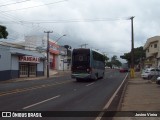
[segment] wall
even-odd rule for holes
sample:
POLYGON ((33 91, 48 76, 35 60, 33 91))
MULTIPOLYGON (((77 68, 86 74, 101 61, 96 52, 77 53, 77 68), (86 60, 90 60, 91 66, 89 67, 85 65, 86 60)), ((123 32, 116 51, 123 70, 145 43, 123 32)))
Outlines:
POLYGON ((11 78, 11 69, 10 71, 11 65, 11 60, 10 62, 11 58, 11 55, 9 51, 10 47, 1 46, 0 44, 0 80, 6 80, 11 78))
POLYGON ((11 58, 11 55, 9 51, 9 49, 11 48, 7 47, 0 46, 0 71, 9 70, 10 70, 11 66, 11 63, 10 65, 11 62, 10 63, 11 58))
POLYGON ((68 67, 68 63, 67 63, 62 60, 66 59, 64 60, 67 61, 67 57, 65 56, 59 55, 58 58, 58 70, 68 70, 69 68, 68 67))
POLYGON ((44 61, 42 59, 38 65, 37 63, 37 76, 44 76, 44 61))
POLYGON ((11 77, 12 79, 20 77, 19 76, 19 60, 18 56, 14 55, 11 55, 11 61, 10 59, 11 63, 11 70, 10 68, 11 72, 11 77))

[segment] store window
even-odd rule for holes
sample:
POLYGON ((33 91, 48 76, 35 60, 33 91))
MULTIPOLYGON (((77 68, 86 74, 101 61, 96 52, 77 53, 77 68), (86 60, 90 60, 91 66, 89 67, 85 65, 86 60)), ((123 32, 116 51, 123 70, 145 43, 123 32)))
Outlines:
POLYGON ((36 75, 36 65, 31 65, 33 64, 29 65, 29 76, 31 77, 35 77, 36 75))
POLYGON ((20 72, 20 77, 28 77, 28 68, 27 64, 20 64, 20 70, 19 68, 20 72))
POLYGON ((35 68, 37 68, 36 64, 24 63, 20 63, 20 67, 19 72, 20 77, 36 77, 36 73, 37 69, 35 68))

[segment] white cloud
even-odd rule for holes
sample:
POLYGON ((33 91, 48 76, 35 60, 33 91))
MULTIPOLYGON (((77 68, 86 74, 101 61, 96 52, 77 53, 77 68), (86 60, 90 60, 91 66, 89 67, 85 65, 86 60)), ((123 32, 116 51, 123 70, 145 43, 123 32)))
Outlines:
MULTIPOLYGON (((89 47, 93 47, 109 54, 110 55, 115 55, 119 56, 126 52, 129 52, 131 48, 131 21, 123 19, 131 16, 135 16, 134 21, 134 35, 135 47, 143 46, 148 37, 151 37, 160 33, 159 20, 159 16, 160 6, 159 8, 160 1, 156 0, 149 1, 143 0, 120 0, 122 1, 114 0, 69 0, 55 4, 24 10, 4 13, 0 15, 1 18, 3 18, 1 24, 6 25, 10 33, 8 33, 16 38, 26 35, 37 34, 44 34, 43 31, 46 30, 52 30, 55 32, 50 36, 55 39, 64 34, 68 35, 62 40, 58 42, 61 44, 69 44, 74 47, 78 47, 80 44, 87 43, 89 44, 89 47), (23 23, 19 25, 20 24, 7 24, 3 21, 15 21, 15 22, 23 20, 23 21, 36 20, 85 20, 87 19, 106 19, 109 21, 89 22, 78 22, 64 23, 28 24, 23 23), (113 21, 118 18, 121 18, 122 20, 113 21)), ((50 3, 56 2, 59 0, 44 0, 46 1, 38 0, 32 0, 25 3, 4 7, 0 7, 0 11, 15 9, 50 3)))

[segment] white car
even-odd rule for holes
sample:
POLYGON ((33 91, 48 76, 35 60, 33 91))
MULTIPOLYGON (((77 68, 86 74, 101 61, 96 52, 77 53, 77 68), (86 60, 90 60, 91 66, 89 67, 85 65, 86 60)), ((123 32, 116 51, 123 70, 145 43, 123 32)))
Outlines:
POLYGON ((157 84, 160 84, 160 77, 158 77, 156 81, 157 84))
POLYGON ((155 68, 148 68, 146 69, 142 72, 141 77, 144 79, 149 79, 153 76, 156 75, 160 75, 160 70, 155 68))

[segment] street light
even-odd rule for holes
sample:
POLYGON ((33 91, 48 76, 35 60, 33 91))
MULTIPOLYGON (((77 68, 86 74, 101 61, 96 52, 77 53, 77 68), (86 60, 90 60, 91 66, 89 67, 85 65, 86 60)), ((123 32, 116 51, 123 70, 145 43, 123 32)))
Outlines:
POLYGON ((56 40, 55 43, 56 43, 63 37, 68 35, 65 34, 63 35, 56 40))
MULTIPOLYGON (((47 52, 46 50, 47 54, 47 78, 49 78, 49 66, 50 68, 49 63, 49 46, 50 48, 49 41, 49 34, 54 32, 52 31, 44 31, 44 33, 47 33, 47 52)), ((65 34, 59 38, 55 41, 55 43, 60 40, 63 36, 67 36, 65 34)))
MULTIPOLYGON (((67 35, 65 34, 63 35, 56 40, 55 43, 56 43, 63 37, 67 35)), ((63 72, 64 70, 64 57, 63 59, 63 72)))

